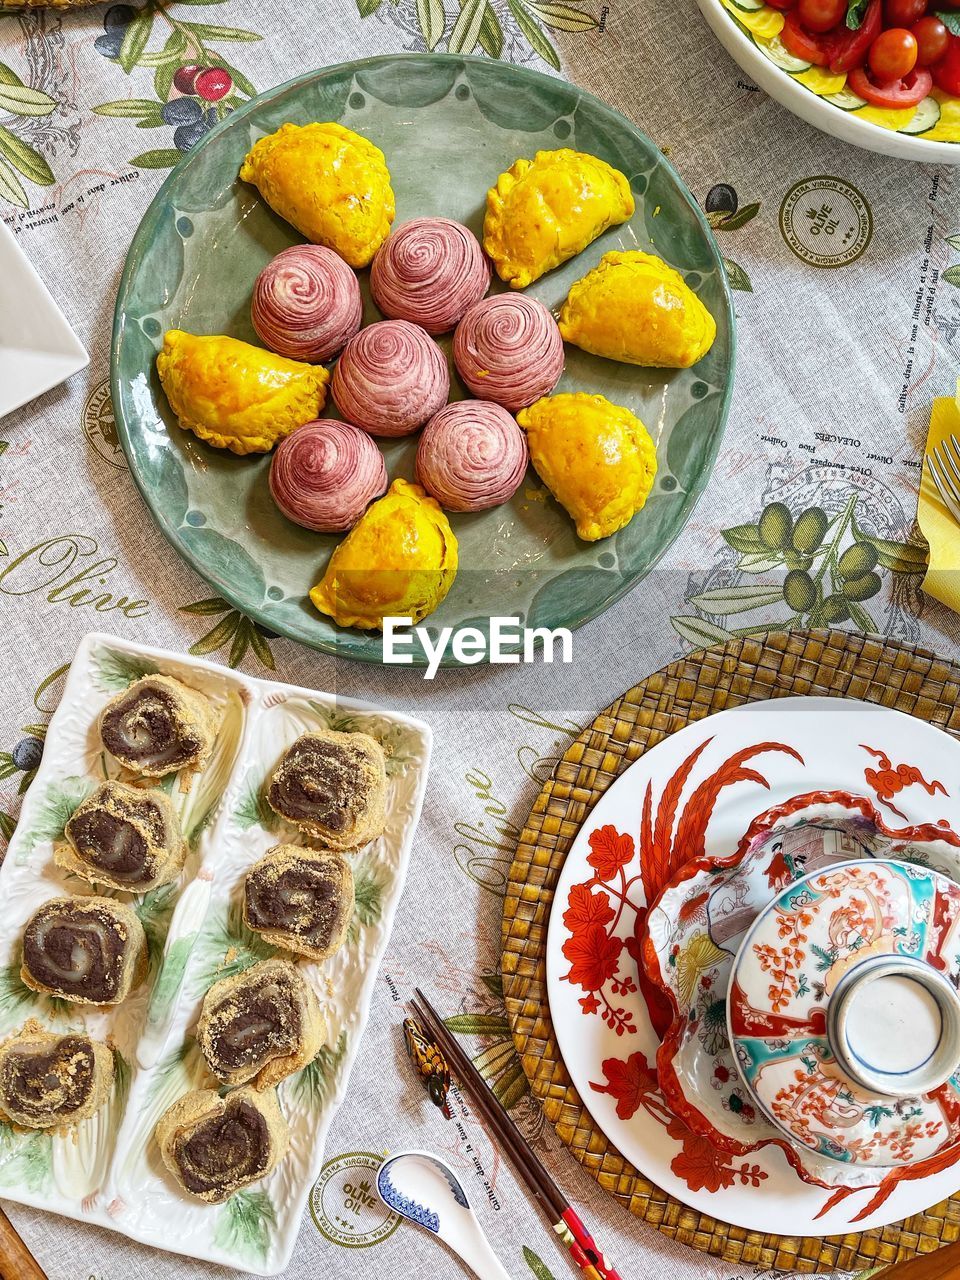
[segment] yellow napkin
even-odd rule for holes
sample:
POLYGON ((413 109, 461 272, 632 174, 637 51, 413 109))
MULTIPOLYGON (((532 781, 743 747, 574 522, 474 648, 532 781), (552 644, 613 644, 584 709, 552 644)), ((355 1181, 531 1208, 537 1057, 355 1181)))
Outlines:
MULTIPOLYGON (((952 610, 960 612, 960 527, 943 504, 924 459, 922 470, 918 508, 918 520, 921 530, 929 545, 929 565, 921 587, 952 610)), ((934 399, 926 447, 927 454, 953 433, 960 441, 960 408, 956 399, 948 396, 934 399)))

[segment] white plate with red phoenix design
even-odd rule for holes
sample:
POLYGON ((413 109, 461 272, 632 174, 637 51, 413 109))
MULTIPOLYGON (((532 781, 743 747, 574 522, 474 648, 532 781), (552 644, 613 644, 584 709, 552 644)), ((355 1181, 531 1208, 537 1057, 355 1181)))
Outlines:
MULTIPOLYGON (((744 1228, 778 1234, 824 1236, 885 1225, 928 1207, 960 1189, 960 1168, 952 1167, 920 1177, 888 1177, 882 1169, 868 1185, 822 1187, 802 1180, 777 1146, 749 1146, 741 1155, 721 1150, 674 1114, 659 1087, 655 1058, 667 1020, 660 994, 643 975, 639 952, 649 906, 689 860, 730 857, 759 815, 804 793, 826 791, 867 797, 892 826, 935 824, 946 832, 945 848, 960 830, 960 743, 929 724, 896 711, 853 700, 785 697, 725 711, 684 728, 647 752, 612 785, 588 817, 568 855, 557 888, 547 939, 547 985, 551 1014, 561 1053, 574 1085, 601 1131, 644 1176, 690 1207, 744 1228)), ((735 1078, 712 1082, 725 1109, 737 1109, 743 1092, 735 1078)), ((697 982, 709 981, 716 943, 708 938, 711 956, 681 958, 697 970, 697 982)), ((960 881, 960 852, 953 875, 960 881)))

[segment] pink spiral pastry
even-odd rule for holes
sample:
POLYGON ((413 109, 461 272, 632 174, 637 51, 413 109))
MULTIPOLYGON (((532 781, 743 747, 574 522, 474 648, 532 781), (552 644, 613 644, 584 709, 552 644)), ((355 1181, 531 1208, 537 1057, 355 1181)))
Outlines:
POLYGON ((253 325, 262 342, 270 349, 286 357, 309 362, 321 362, 333 357, 360 328, 362 316, 362 301, 357 278, 351 268, 332 250, 323 246, 305 244, 290 247, 279 254, 261 271, 254 286, 251 308, 253 325))
POLYGON ((557 324, 549 310, 540 302, 526 295, 503 294, 481 299, 471 307, 458 325, 453 342, 453 352, 456 368, 467 387, 477 397, 495 402, 514 412, 549 394, 557 384, 564 366, 563 341, 557 324))
POLYGON ((270 491, 280 510, 293 522, 319 532, 338 532, 350 529, 360 519, 369 503, 386 492, 388 482, 384 458, 370 436, 349 423, 331 419, 313 421, 305 424, 283 439, 274 454, 269 475, 270 491))
POLYGON ((446 360, 441 350, 422 328, 402 320, 376 322, 362 330, 348 342, 334 370, 331 389, 335 401, 343 416, 372 434, 387 437, 403 436, 417 430, 445 404, 449 395, 450 378, 446 360))
POLYGON ((469 307, 485 295, 490 283, 490 268, 479 243, 467 227, 446 218, 420 218, 405 223, 390 235, 374 259, 371 271, 371 290, 378 307, 386 316, 414 321, 433 335, 452 330, 469 307))
POLYGON ((416 460, 416 475, 419 482, 444 508, 454 511, 476 511, 499 505, 509 500, 522 482, 529 459, 526 437, 510 414, 502 407, 489 401, 467 400, 449 404, 431 419, 420 438, 416 460))

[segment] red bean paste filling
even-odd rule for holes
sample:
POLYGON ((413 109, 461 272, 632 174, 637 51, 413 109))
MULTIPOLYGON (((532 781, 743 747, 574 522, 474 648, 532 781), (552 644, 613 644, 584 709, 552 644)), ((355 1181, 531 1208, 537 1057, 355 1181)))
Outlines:
POLYGON ((334 861, 326 867, 304 862, 301 866, 290 866, 278 873, 268 866, 248 874, 245 887, 247 920, 254 929, 280 929, 303 940, 321 950, 328 945, 339 918, 343 891, 340 869, 334 861))
POLYGON ((90 1095, 94 1074, 94 1055, 89 1043, 81 1036, 69 1035, 63 1037, 47 1052, 32 1051, 26 1048, 15 1048, 4 1056, 0 1070, 0 1092, 4 1101, 19 1114, 33 1119, 52 1113, 68 1115, 80 1108, 90 1095))
POLYGON ((56 991, 101 1003, 115 999, 120 987, 125 950, 117 921, 99 909, 76 904, 66 907, 59 905, 38 912, 29 923, 24 939, 24 962, 31 975, 41 984, 56 991))
POLYGON ((92 808, 74 816, 67 825, 67 832, 85 861, 119 881, 137 882, 149 878, 153 871, 149 847, 141 832, 128 820, 101 810, 92 808))
POLYGON ((227 1002, 238 1010, 211 1035, 211 1054, 217 1066, 232 1071, 294 1052, 300 1042, 302 1021, 299 1005, 288 983, 278 981, 277 975, 270 975, 249 987, 230 995, 227 1002))
POLYGON ((199 734, 184 722, 182 709, 168 689, 148 687, 133 692, 106 713, 101 724, 101 738, 107 750, 119 758, 153 768, 175 768, 196 756, 202 744, 199 734))
POLYGON ((308 740, 293 744, 269 786, 268 801, 277 812, 292 820, 313 822, 334 833, 344 832, 358 797, 363 803, 369 788, 363 765, 364 758, 355 749, 324 740, 308 740))
POLYGON ((187 1189, 196 1194, 221 1190, 230 1185, 252 1181, 261 1176, 269 1161, 270 1145, 267 1122, 263 1115, 246 1100, 231 1104, 228 1100, 223 1114, 200 1123, 189 1136, 178 1140, 175 1153, 182 1180, 187 1189))

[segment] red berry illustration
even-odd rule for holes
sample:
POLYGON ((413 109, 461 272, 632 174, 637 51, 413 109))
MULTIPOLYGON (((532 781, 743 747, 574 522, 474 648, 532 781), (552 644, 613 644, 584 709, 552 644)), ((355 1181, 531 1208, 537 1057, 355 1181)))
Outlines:
POLYGON ((194 94, 197 77, 204 70, 201 66, 193 64, 180 67, 175 74, 173 80, 173 86, 180 92, 184 94, 194 94))
POLYGON ((221 68, 210 68, 201 72, 196 78, 194 91, 205 100, 213 102, 221 100, 229 93, 233 86, 232 78, 228 72, 221 68))

